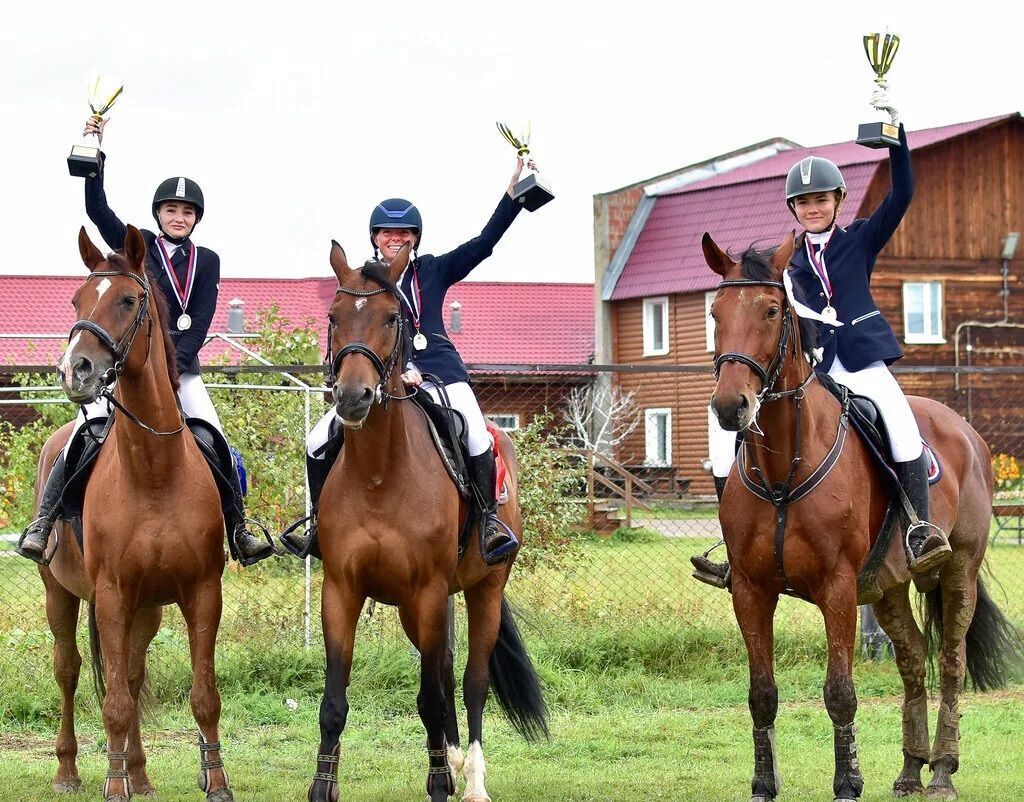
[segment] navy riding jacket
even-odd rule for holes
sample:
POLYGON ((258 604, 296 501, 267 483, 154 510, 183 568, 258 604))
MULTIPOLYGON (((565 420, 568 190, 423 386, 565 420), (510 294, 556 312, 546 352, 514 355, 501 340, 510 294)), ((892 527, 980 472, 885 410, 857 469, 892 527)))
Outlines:
POLYGON ((448 337, 443 318, 443 310, 446 293, 451 286, 463 279, 478 265, 492 253, 495 246, 523 207, 504 193, 490 219, 479 235, 449 252, 438 256, 424 255, 417 258, 401 278, 400 287, 412 309, 407 309, 410 328, 414 325, 414 310, 417 306, 421 309, 420 330, 427 340, 427 347, 421 351, 410 349, 411 361, 420 372, 434 374, 445 384, 470 381, 469 374, 453 343, 448 337), (414 271, 419 285, 418 297, 413 282, 414 271))
MULTIPOLYGON (((877 360, 889 365, 904 355, 890 325, 873 300, 869 284, 877 256, 897 229, 911 202, 914 186, 909 149, 902 124, 899 133, 901 145, 888 148, 892 189, 869 218, 856 220, 844 229, 837 225, 823 250, 824 262, 833 291, 832 304, 843 327, 817 322, 819 344, 823 349, 823 361, 816 369, 828 372, 837 356, 849 371, 861 370, 877 360)), ((794 284, 802 290, 806 305, 820 313, 826 306, 826 293, 811 264, 806 251, 805 235, 801 233, 789 268, 794 284)))
MULTIPOLYGON (((167 302, 170 319, 166 323, 176 350, 176 364, 180 374, 201 372, 197 353, 203 346, 216 309, 219 288, 220 268, 219 256, 210 249, 196 245, 187 237, 176 250, 172 251, 173 242, 167 241, 167 250, 172 252, 171 263, 180 285, 184 289, 191 249, 198 248, 193 288, 186 307, 183 311, 158 250, 161 246, 155 233, 149 230, 140 229, 147 246, 148 262, 147 267, 151 275, 156 277, 156 284, 167 302), (184 310, 191 318, 191 327, 185 331, 179 331, 175 322, 184 310)), ((97 227, 108 247, 117 250, 124 247, 127 227, 108 206, 103 183, 103 166, 95 178, 85 178, 85 203, 88 216, 97 227)))

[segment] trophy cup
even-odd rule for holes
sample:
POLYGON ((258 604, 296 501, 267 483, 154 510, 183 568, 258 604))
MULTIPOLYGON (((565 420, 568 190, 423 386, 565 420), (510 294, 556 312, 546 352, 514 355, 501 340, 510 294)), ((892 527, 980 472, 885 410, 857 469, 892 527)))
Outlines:
MULTIPOLYGON (((900 43, 899 35, 872 33, 864 36, 863 41, 867 58, 876 75, 875 82, 878 88, 872 99, 872 105, 880 95, 884 99, 888 84, 885 76, 891 67, 900 43)), ((857 144, 872 148, 881 148, 899 144, 899 123, 897 111, 890 109, 891 122, 887 123, 882 121, 860 124, 858 131, 857 144)))
MULTIPOLYGON (((68 159, 69 174, 76 177, 95 177, 100 171, 100 151, 97 140, 90 138, 94 135, 85 135, 79 144, 73 147, 68 159)), ((104 83, 97 77, 89 82, 89 104, 92 111, 92 119, 97 123, 101 122, 105 113, 112 107, 123 90, 123 85, 118 81, 104 83)))
MULTIPOLYGON (((537 172, 531 170, 528 175, 516 183, 512 192, 512 198, 525 206, 528 211, 532 212, 544 205, 554 198, 553 193, 548 185, 542 180, 537 172)), ((497 122, 496 126, 503 137, 516 149, 519 156, 525 159, 530 154, 529 143, 531 132, 531 126, 527 125, 527 130, 524 136, 518 138, 507 125, 497 122)))

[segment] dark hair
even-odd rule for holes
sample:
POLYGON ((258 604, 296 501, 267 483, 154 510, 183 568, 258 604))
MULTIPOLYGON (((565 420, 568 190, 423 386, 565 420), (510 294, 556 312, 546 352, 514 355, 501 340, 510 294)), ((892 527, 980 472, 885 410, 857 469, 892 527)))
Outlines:
POLYGON ((391 278, 387 266, 382 261, 373 259, 368 259, 363 266, 362 271, 364 278, 368 278, 378 283, 393 294, 398 295, 398 288, 391 278))

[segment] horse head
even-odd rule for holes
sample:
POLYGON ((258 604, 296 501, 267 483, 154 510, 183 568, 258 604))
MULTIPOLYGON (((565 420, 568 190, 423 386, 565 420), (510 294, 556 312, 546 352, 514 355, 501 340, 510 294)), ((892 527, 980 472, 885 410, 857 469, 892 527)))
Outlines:
POLYGON ((702 247, 707 265, 722 278, 710 312, 715 322, 715 360, 716 384, 710 406, 724 430, 743 431, 755 422, 762 398, 773 390, 786 361, 787 345, 791 345, 794 353, 799 353, 800 335, 786 295, 782 274, 794 253, 794 238, 792 234, 777 248, 766 250, 748 249, 738 263, 704 233, 702 247))
POLYGON ((129 224, 123 251, 104 256, 91 241, 83 226, 79 234, 79 251, 90 276, 72 298, 78 319, 69 332, 69 344, 57 363, 57 369, 62 386, 70 401, 81 404, 92 402, 128 365, 142 365, 147 358, 154 320, 151 286, 145 270, 146 244, 139 230, 129 224), (148 323, 144 348, 133 347, 144 322, 148 323))
POLYGON ((404 318, 398 284, 409 262, 409 246, 404 247, 389 265, 370 260, 361 268, 350 268, 343 250, 338 243, 332 241, 330 262, 339 283, 334 300, 329 310, 329 354, 333 383, 332 395, 336 414, 344 426, 355 429, 362 428, 374 402, 387 398, 388 388, 394 386, 396 370, 400 369, 404 347, 404 318))

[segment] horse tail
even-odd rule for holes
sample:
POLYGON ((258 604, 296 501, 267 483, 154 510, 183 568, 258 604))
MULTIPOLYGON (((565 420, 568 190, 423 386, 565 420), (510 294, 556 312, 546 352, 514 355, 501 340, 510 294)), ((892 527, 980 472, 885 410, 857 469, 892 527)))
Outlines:
MULTIPOLYGON (((982 691, 1005 688, 1013 679, 1024 675, 1024 637, 1008 619, 991 598, 980 576, 977 581, 977 597, 974 615, 966 635, 966 654, 967 672, 975 688, 982 691)), ((925 625, 928 658, 931 664, 942 642, 943 624, 942 593, 940 586, 925 595, 925 625)))
POLYGON ((94 602, 90 602, 88 606, 88 624, 91 658, 91 665, 94 688, 98 701, 102 703, 106 694, 104 675, 104 667, 101 644, 96 619, 96 607, 94 602))
POLYGON ((515 620, 516 614, 508 599, 502 598, 498 639, 489 661, 490 682, 500 705, 514 728, 528 741, 536 741, 543 737, 548 739, 547 708, 543 696, 539 678, 527 652, 515 620))

